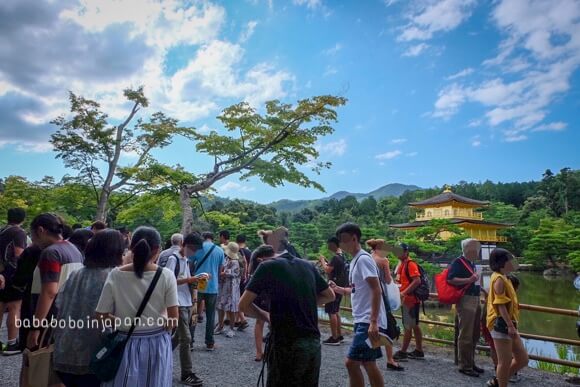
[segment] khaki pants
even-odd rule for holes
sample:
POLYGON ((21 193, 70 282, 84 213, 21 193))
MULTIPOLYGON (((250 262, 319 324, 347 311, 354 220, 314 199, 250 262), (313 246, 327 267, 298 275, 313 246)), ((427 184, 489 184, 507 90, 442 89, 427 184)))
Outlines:
POLYGON ((480 335, 481 317, 480 296, 469 296, 467 295, 462 297, 460 301, 456 305, 459 330, 458 339, 458 358, 459 368, 463 370, 473 370, 475 351, 480 335))
POLYGON ((172 339, 172 345, 173 349, 179 345, 179 349, 181 372, 182 377, 192 373, 192 359, 190 350, 191 338, 189 327, 189 323, 191 318, 191 307, 179 307, 179 316, 178 325, 176 333, 172 339))

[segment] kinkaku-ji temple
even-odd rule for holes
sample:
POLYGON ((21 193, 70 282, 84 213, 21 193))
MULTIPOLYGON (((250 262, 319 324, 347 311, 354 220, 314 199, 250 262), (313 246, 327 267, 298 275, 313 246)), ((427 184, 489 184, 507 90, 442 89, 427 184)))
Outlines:
MULTIPOLYGON (((406 230, 412 230, 426 224, 431 220, 436 219, 446 219, 465 230, 468 235, 478 240, 482 243, 482 259, 487 260, 489 256, 489 252, 495 248, 498 242, 506 242, 507 238, 498 234, 498 230, 512 226, 513 225, 484 221, 482 213, 476 210, 489 206, 489 201, 481 201, 469 198, 453 193, 449 187, 446 187, 443 193, 422 201, 409 203, 409 206, 418 210, 415 220, 408 223, 390 225, 390 227, 406 230)), ((451 237, 451 233, 447 231, 443 231, 440 235, 442 239, 446 240, 451 237)))

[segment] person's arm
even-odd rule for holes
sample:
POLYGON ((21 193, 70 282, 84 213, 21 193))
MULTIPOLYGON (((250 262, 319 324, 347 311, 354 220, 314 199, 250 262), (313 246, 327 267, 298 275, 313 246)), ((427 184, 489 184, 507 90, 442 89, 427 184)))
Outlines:
POLYGON ((0 290, 3 289, 4 289, 5 285, 5 280, 4 276, 0 274, 0 290))
POLYGON ((167 312, 168 318, 165 328, 170 331, 176 328, 177 328, 179 316, 178 306, 176 305, 167 308, 167 312))
POLYGON ((269 314, 254 304, 257 294, 249 290, 245 290, 240 299, 239 304, 239 310, 249 317, 270 323, 269 314))
MULTIPOLYGON (((54 301, 58 292, 58 282, 46 282, 41 284, 41 290, 38 301, 37 305, 36 310, 33 317, 38 320, 41 321, 46 318, 54 301)), ((40 332, 39 330, 31 330, 28 335, 27 340, 27 348, 31 349, 36 347, 40 344, 38 343, 40 332)))
POLYGON ((333 282, 334 281, 329 281, 329 285, 332 290, 337 294, 345 295, 349 295, 352 294, 352 288, 350 287, 340 287, 333 282))
POLYGON ((333 290, 329 287, 328 287, 320 293, 317 294, 317 305, 321 306, 327 303, 333 302, 335 299, 335 294, 333 290))
POLYGON ((378 316, 380 312, 381 294, 381 289, 378 277, 368 277, 365 279, 369 286, 371 291, 371 310, 370 323, 368 331, 369 338, 372 340, 379 340, 379 335, 378 316))
POLYGON ((224 276, 228 278, 236 278, 240 276, 240 271, 239 262, 234 260, 229 263, 224 270, 224 276))
POLYGON ((319 258, 319 262, 321 266, 325 273, 329 274, 334 270, 333 266, 326 261, 325 257, 321 255, 319 258))
POLYGON ((389 262, 387 258, 386 257, 382 265, 383 271, 384 269, 386 283, 390 285, 391 284, 393 280, 392 275, 390 271, 390 267, 389 262))
POLYGON ((451 265, 448 275, 447 282, 452 285, 458 287, 462 287, 476 282, 480 279, 475 272, 470 277, 464 278, 459 278, 458 276, 460 269, 458 268, 463 268, 463 263, 459 262, 459 260, 455 260, 451 265))
MULTIPOLYGON (((501 316, 507 324, 508 330, 508 335, 513 337, 517 337, 518 333, 517 329, 514 325, 510 317, 507 309, 506 304, 497 304, 498 310, 501 316)), ((499 296, 503 296, 505 291, 505 287, 502 280, 496 280, 494 283, 494 288, 495 294, 499 296)))
POLYGON ((412 277, 412 281, 407 288, 403 291, 401 291, 401 297, 403 297, 407 295, 408 294, 412 294, 413 291, 420 285, 421 281, 420 277, 416 276, 418 277, 412 277))

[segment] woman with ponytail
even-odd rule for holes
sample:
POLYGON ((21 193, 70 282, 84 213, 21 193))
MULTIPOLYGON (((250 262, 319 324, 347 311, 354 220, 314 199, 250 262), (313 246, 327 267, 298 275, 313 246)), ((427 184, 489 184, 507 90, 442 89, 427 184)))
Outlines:
POLYGON ((156 261, 160 252, 161 240, 159 233, 152 227, 140 227, 134 232, 130 246, 133 262, 114 269, 109 273, 96 308, 97 317, 112 325, 115 324, 121 335, 126 335, 131 327, 130 322, 135 321, 135 329, 125 348, 121 364, 114 379, 102 384, 102 386, 134 386, 149 385, 163 387, 172 385, 172 377, 173 361, 170 331, 177 327, 178 315, 177 282, 174 273, 166 268, 162 268, 160 277, 139 319, 135 319, 139 307, 158 269, 156 261))
MULTIPOLYGON (((367 246, 371 249, 371 254, 379 269, 379 280, 385 284, 391 284, 393 280, 390 268, 389 260, 386 257, 389 250, 388 247, 383 239, 371 239, 366 242, 367 246)), ((405 369, 398 364, 393 357, 393 350, 392 346, 385 346, 385 349, 387 357, 387 370, 402 371, 405 369)))

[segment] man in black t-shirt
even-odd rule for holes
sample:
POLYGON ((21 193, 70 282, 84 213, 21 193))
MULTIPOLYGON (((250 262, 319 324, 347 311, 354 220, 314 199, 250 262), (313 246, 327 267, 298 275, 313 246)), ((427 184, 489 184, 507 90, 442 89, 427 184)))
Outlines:
MULTIPOLYGON (((348 280, 346 277, 346 265, 344 256, 340 253, 339 246, 339 240, 335 237, 330 237, 327 242, 327 247, 334 257, 327 263, 324 256, 320 256, 319 261, 328 278, 339 286, 344 287, 348 285, 348 280)), ((335 301, 325 304, 325 311, 329 316, 329 318, 332 336, 322 342, 326 345, 338 346, 344 340, 341 329, 340 307, 342 295, 336 294, 335 301)))
MULTIPOLYGON (((16 326, 16 320, 19 319, 21 304, 23 296, 23 291, 12 286, 13 278, 16 272, 17 263, 22 253, 27 245, 27 236, 25 231, 21 227, 26 215, 24 209, 18 208, 13 208, 8 210, 8 223, 4 228, 0 229, 0 272, 5 280, 5 284, 4 289, 0 290, 0 328, 2 323, 4 308, 8 309, 8 317, 7 321, 8 335, 8 342, 3 354, 8 355, 17 354, 21 352, 19 345, 17 342, 18 334, 18 329, 16 326)), ((0 352, 3 346, 0 342, 0 352)))
POLYGON ((317 306, 334 300, 334 293, 312 264, 291 255, 285 248, 287 241, 282 237, 274 248, 278 253, 276 258, 261 264, 251 278, 240 301, 240 309, 248 315, 270 323, 271 333, 265 357, 268 367, 267 383, 268 387, 291 386, 313 387, 318 385, 321 360, 320 337, 318 326, 317 306), (253 303, 258 295, 262 296, 267 295, 270 299, 270 315, 253 303))

